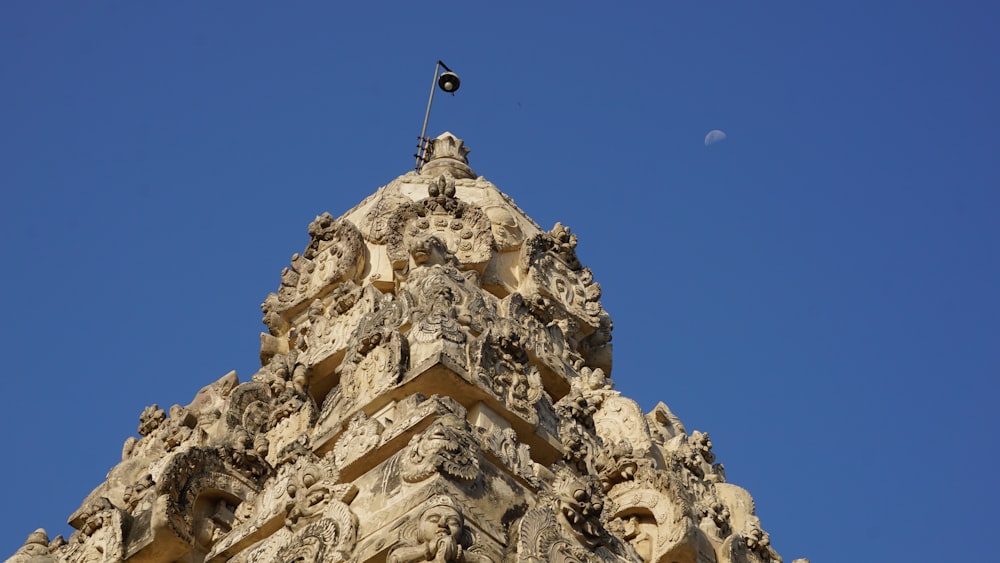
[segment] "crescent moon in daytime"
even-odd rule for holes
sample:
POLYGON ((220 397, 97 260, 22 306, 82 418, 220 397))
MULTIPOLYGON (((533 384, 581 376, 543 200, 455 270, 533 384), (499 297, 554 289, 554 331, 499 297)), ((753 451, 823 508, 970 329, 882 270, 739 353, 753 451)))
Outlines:
POLYGON ((722 141, 726 139, 727 135, 723 130, 713 129, 706 134, 704 141, 705 147, 722 141))

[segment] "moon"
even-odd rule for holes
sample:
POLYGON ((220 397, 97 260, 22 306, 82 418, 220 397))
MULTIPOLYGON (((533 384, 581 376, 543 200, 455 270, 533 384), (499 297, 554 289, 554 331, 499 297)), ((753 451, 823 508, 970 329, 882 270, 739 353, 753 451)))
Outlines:
POLYGON ((706 134, 704 141, 705 147, 722 141, 726 139, 727 135, 723 130, 713 129, 706 134))

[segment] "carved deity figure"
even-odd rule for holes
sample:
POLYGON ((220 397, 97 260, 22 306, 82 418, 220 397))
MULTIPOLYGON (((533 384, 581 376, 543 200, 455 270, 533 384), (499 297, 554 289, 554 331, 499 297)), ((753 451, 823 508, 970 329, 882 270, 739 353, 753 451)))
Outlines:
POLYGON ((387 364, 391 361, 389 351, 382 346, 382 342, 384 337, 382 333, 376 332, 362 339, 358 351, 359 358, 357 368, 362 371, 374 373, 387 370, 389 366, 387 364))
POLYGON ((636 552, 643 560, 648 562, 653 560, 653 551, 655 547, 656 522, 650 517, 641 518, 637 515, 633 515, 626 518, 622 521, 622 537, 632 545, 636 552))
POLYGON ((448 563, 483 561, 482 557, 467 551, 471 543, 471 535, 465 527, 463 516, 454 500, 447 496, 440 495, 430 499, 416 523, 412 539, 393 548, 386 559, 387 563, 406 563, 429 562, 448 563))
POLYGON ((364 404, 391 386, 397 383, 408 362, 405 338, 397 331, 380 328, 359 338, 342 365, 338 369, 342 379, 342 392, 346 398, 357 403, 364 404))
POLYGON ((426 314, 414 327, 413 333, 416 340, 420 342, 429 342, 441 339, 458 344, 464 343, 466 338, 456 311, 457 299, 453 289, 445 284, 441 284, 426 293, 425 298, 429 303, 426 314))
POLYGON ((542 397, 542 385, 537 367, 529 364, 529 358, 520 326, 508 319, 502 319, 494 326, 489 329, 477 359, 479 377, 505 402, 507 407, 519 413, 530 421, 534 422, 534 405, 542 397))

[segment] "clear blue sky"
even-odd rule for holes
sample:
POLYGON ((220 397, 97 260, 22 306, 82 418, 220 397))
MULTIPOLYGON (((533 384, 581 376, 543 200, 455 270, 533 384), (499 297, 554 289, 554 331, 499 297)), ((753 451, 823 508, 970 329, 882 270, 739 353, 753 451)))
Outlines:
POLYGON ((145 405, 187 404, 199 388, 235 368, 244 382, 257 368, 260 301, 278 286, 280 269, 307 243, 306 225, 323 210, 338 215, 410 167, 435 61, 442 59, 463 77, 458 95, 437 97, 429 132, 453 131, 472 147, 471 163, 546 228, 560 220, 580 235, 579 254, 604 287, 604 303, 615 321, 615 382, 646 409, 664 400, 689 428, 709 431, 730 480, 753 493, 764 525, 781 555, 823 561, 984 561, 995 557, 998 372, 1000 368, 1000 140, 1000 7, 988 1, 664 2, 612 6, 607 2, 408 2, 404 4, 311 2, 3 2, 0 7, 0 289, 6 297, 3 327, 5 456, 0 468, 0 557, 9 556, 36 527, 67 534, 66 519, 117 460, 145 405), (729 138, 706 147, 704 137, 715 128, 729 138))

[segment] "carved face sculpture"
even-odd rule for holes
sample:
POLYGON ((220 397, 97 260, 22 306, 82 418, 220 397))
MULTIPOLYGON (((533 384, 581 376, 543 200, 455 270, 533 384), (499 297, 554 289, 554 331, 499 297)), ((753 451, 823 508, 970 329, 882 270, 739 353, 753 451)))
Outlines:
POLYGON ((424 543, 434 542, 436 538, 449 536, 457 540, 464 526, 464 517, 454 508, 447 505, 439 505, 428 508, 421 516, 418 526, 417 535, 419 542, 424 543))
POLYGON ((426 502, 424 510, 416 520, 409 522, 405 538, 390 551, 386 559, 387 563, 417 563, 431 561, 438 563, 472 563, 464 554, 464 550, 469 544, 463 541, 463 533, 467 531, 464 526, 464 518, 452 498, 444 495, 440 495, 431 498, 426 502))
POLYGON ((560 512, 572 529, 579 534, 586 543, 596 542, 602 535, 600 517, 604 504, 597 485, 594 481, 581 480, 568 475, 562 475, 556 485, 557 505, 560 512))
POLYGON ((429 477, 438 471, 453 477, 465 480, 475 479, 479 472, 476 444, 469 434, 468 424, 464 418, 454 415, 445 415, 438 419, 422 434, 413 438, 406 453, 402 456, 400 472, 403 478, 410 482, 416 482, 429 477))
POLYGON ((416 451, 421 458, 425 458, 443 450, 455 451, 457 447, 456 432, 462 430, 464 426, 462 421, 453 416, 446 416, 441 418, 436 422, 424 433, 423 437, 417 444, 416 451))
POLYGON ((497 246, 501 250, 515 246, 521 242, 523 238, 523 234, 514 216, 508 211, 500 207, 491 207, 486 210, 486 214, 490 220, 491 224, 491 231, 497 246))
POLYGON ((454 305, 456 301, 454 291, 444 281, 443 276, 437 276, 435 279, 441 284, 428 293, 432 303, 432 311, 439 312, 449 311, 454 305))
POLYGON ((286 490, 294 505, 289 510, 288 517, 289 523, 293 524, 301 520, 310 520, 320 515, 333 496, 330 482, 324 478, 323 472, 317 467, 306 467, 303 472, 287 485, 286 490))

